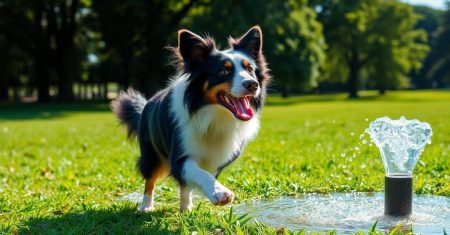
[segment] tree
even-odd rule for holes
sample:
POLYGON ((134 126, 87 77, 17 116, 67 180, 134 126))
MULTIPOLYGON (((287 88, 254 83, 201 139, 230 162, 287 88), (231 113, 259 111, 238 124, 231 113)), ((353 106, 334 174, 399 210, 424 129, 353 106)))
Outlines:
POLYGON ((286 1, 266 0, 262 1, 250 0, 243 1, 211 1, 209 5, 194 11, 193 22, 182 22, 186 25, 191 24, 196 32, 207 32, 217 38, 219 42, 225 42, 230 35, 236 37, 240 35, 253 25, 261 25, 263 32, 263 49, 273 75, 275 85, 280 88, 283 96, 287 96, 289 90, 295 89, 299 91, 308 90, 315 86, 318 78, 321 74, 321 68, 325 59, 324 51, 326 47, 322 32, 322 25, 317 21, 315 11, 306 5, 306 1, 286 1), (251 15, 247 12, 251 8, 251 15))
POLYGON ((163 85, 167 83, 169 72, 167 65, 168 52, 165 49, 170 38, 176 38, 176 32, 180 22, 189 12, 192 8, 201 2, 197 0, 189 0, 181 1, 171 0, 163 1, 155 0, 151 1, 137 0, 118 0, 108 1, 94 0, 92 6, 95 28, 101 35, 101 39, 105 44, 105 49, 100 56, 101 60, 100 63, 103 68, 109 67, 113 64, 116 65, 114 69, 119 82, 123 88, 133 85, 138 86, 141 91, 148 96, 163 85))
POLYGON ((77 73, 74 68, 79 61, 75 60, 74 50, 76 49, 74 40, 77 30, 77 14, 83 5, 77 0, 37 0, 33 1, 17 0, 12 1, 4 0, 0 0, 0 13, 2 17, 0 20, 0 30, 7 39, 9 43, 16 45, 23 51, 33 58, 34 76, 38 89, 38 101, 50 101, 49 88, 51 83, 52 73, 56 73, 58 88, 58 99, 64 101, 69 101, 73 99, 73 75, 77 73))
POLYGON ((436 33, 442 23, 443 11, 428 7, 424 6, 413 6, 415 12, 421 16, 417 22, 415 28, 418 29, 423 29, 427 34, 427 41, 430 48, 431 49, 424 61, 422 68, 418 71, 414 70, 410 72, 411 82, 415 88, 432 88, 434 79, 435 78, 427 76, 434 63, 438 60, 435 45, 436 47, 436 33))
POLYGON ((369 75, 375 83, 380 94, 384 94, 387 88, 394 88, 409 87, 409 81, 406 76, 413 70, 418 72, 421 67, 423 61, 429 50, 427 43, 427 35, 425 31, 415 29, 416 22, 421 17, 416 14, 411 6, 393 1, 387 1, 378 8, 378 18, 374 27, 374 31, 378 32, 372 42, 373 52, 372 60, 368 64, 369 75))
POLYGON ((326 40, 329 46, 328 55, 331 59, 330 70, 339 70, 339 74, 346 74, 349 97, 358 97, 358 84, 361 71, 365 70, 371 78, 378 77, 376 80, 381 91, 393 84, 399 84, 395 81, 408 73, 411 69, 420 67, 421 61, 426 54, 427 48, 425 43, 424 32, 413 28, 418 18, 409 5, 392 0, 325 0, 320 8, 319 19, 323 22, 326 40), (400 29, 401 33, 395 31, 400 29))
POLYGON ((435 45, 433 48, 432 55, 435 59, 433 65, 429 71, 427 77, 435 82, 437 87, 444 87, 450 85, 450 22, 450 2, 447 2, 448 8, 444 15, 443 20, 442 28, 439 30, 435 45))

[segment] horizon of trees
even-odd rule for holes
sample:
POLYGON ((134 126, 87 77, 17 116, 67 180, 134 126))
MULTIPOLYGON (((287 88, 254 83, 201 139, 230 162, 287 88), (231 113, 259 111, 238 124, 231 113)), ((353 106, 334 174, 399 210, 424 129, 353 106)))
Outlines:
POLYGON ((41 103, 54 100, 63 102, 88 99, 106 99, 113 83, 117 89, 125 89, 132 86, 149 96, 167 83, 174 70, 168 65, 169 51, 164 48, 168 45, 176 45, 176 31, 181 28, 188 28, 200 34, 209 33, 226 49, 227 36, 237 37, 256 24, 262 26, 264 37, 263 49, 275 80, 270 90, 279 92, 285 97, 292 93, 347 91, 350 97, 358 97, 359 89, 377 89, 381 94, 390 89, 416 88, 448 88, 450 84, 450 10, 443 11, 421 6, 413 6, 394 0, 290 0, 286 1, 264 0, 226 1, 196 0, 149 0, 113 0, 108 2, 97 0, 0 0, 0 100, 18 100, 22 96, 36 96, 41 103))

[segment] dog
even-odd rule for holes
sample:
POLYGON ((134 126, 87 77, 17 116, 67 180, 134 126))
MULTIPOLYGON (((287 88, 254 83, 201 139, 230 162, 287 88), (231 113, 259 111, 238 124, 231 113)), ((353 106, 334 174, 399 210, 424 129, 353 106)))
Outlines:
POLYGON ((262 32, 259 26, 255 26, 238 39, 228 38, 229 48, 220 51, 213 38, 200 36, 188 30, 184 29, 178 31, 178 47, 169 47, 172 53, 171 64, 175 66, 177 73, 166 88, 158 92, 148 101, 137 91, 130 89, 121 93, 111 104, 112 111, 118 116, 121 123, 126 125, 129 139, 137 136, 141 154, 137 166, 145 181, 144 195, 140 210, 145 212, 154 210, 154 193, 156 181, 172 175, 180 185, 180 212, 192 209, 192 190, 197 187, 213 204, 224 205, 232 202, 234 198, 233 192, 218 181, 217 177, 223 169, 239 157, 247 143, 256 136, 259 128, 259 117, 266 95, 266 88, 271 78, 262 50, 262 32))

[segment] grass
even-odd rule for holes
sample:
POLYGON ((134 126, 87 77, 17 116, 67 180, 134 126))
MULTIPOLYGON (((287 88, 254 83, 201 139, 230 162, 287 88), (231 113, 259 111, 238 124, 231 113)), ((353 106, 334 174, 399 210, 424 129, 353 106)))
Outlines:
MULTIPOLYGON (((171 178, 158 185, 156 203, 157 209, 154 213, 143 214, 137 212, 137 204, 116 199, 126 194, 143 191, 143 182, 134 167, 138 152, 136 144, 127 142, 123 128, 119 127, 107 104, 45 105, 13 105, 3 104, 0 108, 0 233, 61 233, 68 234, 91 233, 159 233, 208 234, 291 233, 281 228, 272 228, 256 222, 247 216, 238 217, 232 210, 232 206, 214 207, 204 197, 195 201, 196 209, 189 213, 178 214, 178 193, 176 184, 171 178)), ((344 94, 321 96, 302 96, 286 99, 271 97, 262 113, 262 128, 256 140, 249 145, 242 156, 222 173, 219 180, 235 192, 238 198, 233 204, 257 198, 266 198, 315 192, 382 191, 384 170, 376 147, 361 143, 360 136, 371 120, 386 115, 395 118, 404 116, 429 122, 433 128, 433 143, 427 146, 415 171, 415 193, 450 196, 450 91, 415 91, 411 92, 391 92, 381 98, 370 92, 363 94, 363 98, 358 100, 347 100, 344 94)))

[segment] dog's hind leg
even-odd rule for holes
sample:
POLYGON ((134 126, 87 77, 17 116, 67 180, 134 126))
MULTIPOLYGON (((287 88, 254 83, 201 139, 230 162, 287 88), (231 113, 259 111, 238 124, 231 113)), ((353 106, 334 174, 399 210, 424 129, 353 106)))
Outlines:
POLYGON ((158 165, 152 165, 155 166, 152 173, 150 177, 146 177, 146 179, 143 200, 140 209, 143 212, 153 211, 154 209, 154 194, 156 183, 159 179, 166 177, 167 177, 169 171, 167 162, 163 161, 160 161, 158 165))
POLYGON ((166 177, 169 173, 169 169, 168 165, 167 160, 159 156, 149 143, 140 138, 141 157, 138 162, 138 167, 141 173, 145 179, 145 187, 143 199, 140 209, 141 211, 145 212, 154 210, 154 193, 155 187, 157 180, 166 177))
POLYGON ((142 203, 140 209, 140 211, 144 212, 153 211, 154 209, 154 192, 156 183, 156 179, 152 178, 148 179, 146 179, 145 186, 144 194, 142 203))

